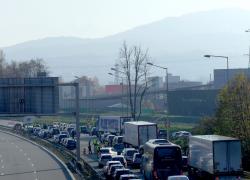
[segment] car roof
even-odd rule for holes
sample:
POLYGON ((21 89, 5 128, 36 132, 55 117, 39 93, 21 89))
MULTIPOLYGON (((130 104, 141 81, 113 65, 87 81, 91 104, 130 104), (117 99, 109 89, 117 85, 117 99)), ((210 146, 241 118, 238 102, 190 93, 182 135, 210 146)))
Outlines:
POLYGON ((108 164, 113 163, 122 163, 119 161, 109 161, 107 162, 108 164))
POLYGON ((115 158, 119 157, 124 158, 124 156, 122 155, 116 155, 112 157, 115 158))
POLYGON ((101 154, 101 157, 106 156, 111 156, 112 158, 112 155, 110 154, 101 154))
POLYGON ((121 175, 121 177, 139 177, 137 175, 133 174, 125 174, 121 175))
POLYGON ((130 171, 130 169, 122 168, 120 169, 116 169, 116 172, 121 171, 130 171))

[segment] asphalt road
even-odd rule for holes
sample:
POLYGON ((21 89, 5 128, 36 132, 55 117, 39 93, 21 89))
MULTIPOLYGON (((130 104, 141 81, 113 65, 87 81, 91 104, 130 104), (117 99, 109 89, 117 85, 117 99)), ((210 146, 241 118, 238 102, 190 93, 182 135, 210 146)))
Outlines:
MULTIPOLYGON (((98 167, 98 161, 97 156, 96 154, 88 155, 90 154, 83 155, 83 149, 86 148, 86 152, 88 153, 88 146, 89 140, 91 140, 91 144, 96 137, 94 136, 90 136, 85 134, 81 134, 80 140, 81 152, 81 156, 88 164, 94 168, 96 172, 101 176, 99 177, 104 177, 103 170, 103 169, 98 167)), ((139 169, 134 169, 130 167, 128 167, 132 172, 138 176, 138 177, 143 179, 142 175, 140 173, 139 169)), ((93 146, 92 144, 92 146, 92 152, 94 148, 93 146)))
POLYGON ((47 153, 38 147, 24 140, 14 136, 1 132, 0 133, 0 179, 3 180, 47 180, 51 179, 56 180, 62 180, 67 179, 61 166, 47 153))

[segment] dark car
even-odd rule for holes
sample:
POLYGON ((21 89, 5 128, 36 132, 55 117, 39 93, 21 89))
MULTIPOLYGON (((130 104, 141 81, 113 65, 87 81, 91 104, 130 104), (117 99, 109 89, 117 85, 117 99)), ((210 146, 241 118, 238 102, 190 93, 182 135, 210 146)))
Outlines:
POLYGON ((124 174, 120 176, 120 180, 125 180, 138 179, 138 176, 134 174, 124 174))
POLYGON ((167 139, 167 130, 163 129, 160 129, 158 132, 158 138, 161 139, 167 139))
POLYGON ((142 158, 142 154, 138 153, 134 153, 132 163, 133 167, 139 168, 141 163, 142 158))
POLYGON ((88 133, 88 128, 85 126, 80 126, 80 132, 83 134, 88 134, 89 132, 88 133))
POLYGON ((115 144, 113 147, 117 153, 119 155, 120 155, 125 147, 124 144, 115 144))
POLYGON ((92 136, 96 135, 97 137, 98 133, 96 127, 92 127, 90 134, 92 136))
POLYGON ((49 131, 49 136, 52 137, 55 135, 60 134, 60 132, 58 128, 51 128, 49 131))
POLYGON ((121 175, 126 174, 131 174, 130 170, 128 169, 122 168, 124 169, 116 169, 114 175, 113 176, 113 180, 119 180, 121 175))
POLYGON ((67 139, 65 145, 66 148, 70 150, 72 150, 76 148, 76 141, 73 139, 67 139))

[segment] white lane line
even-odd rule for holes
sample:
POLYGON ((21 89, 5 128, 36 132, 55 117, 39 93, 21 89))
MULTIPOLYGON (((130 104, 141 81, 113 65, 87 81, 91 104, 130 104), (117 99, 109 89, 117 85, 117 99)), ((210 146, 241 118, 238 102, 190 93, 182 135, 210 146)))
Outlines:
POLYGON ((28 158, 27 157, 28 161, 32 160, 29 158, 28 158))
POLYGON ((5 175, 3 174, 5 173, 1 173, 1 176, 5 175))
POLYGON ((3 159, 1 159, 1 164, 3 161, 3 159))
POLYGON ((19 151, 22 152, 24 150, 20 149, 19 151))
POLYGON ((15 143, 11 142, 12 145, 15 143))
POLYGON ((32 162, 31 166, 34 167, 34 164, 32 162))
POLYGON ((24 153, 24 156, 27 156, 27 153, 24 153))
POLYGON ((4 166, 4 165, 2 165, 1 167, 3 170, 4 166))

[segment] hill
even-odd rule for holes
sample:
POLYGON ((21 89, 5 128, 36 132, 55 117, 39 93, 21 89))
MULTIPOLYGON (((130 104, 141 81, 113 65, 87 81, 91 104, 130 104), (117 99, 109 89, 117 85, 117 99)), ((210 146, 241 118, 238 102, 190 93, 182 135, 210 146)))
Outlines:
POLYGON ((6 54, 7 60, 23 60, 38 57, 45 59, 54 75, 59 75, 68 80, 73 78, 72 74, 77 75, 87 75, 96 76, 102 81, 106 82, 111 79, 107 74, 111 66, 113 66, 119 54, 119 49, 124 39, 130 44, 137 44, 149 49, 150 55, 155 63, 168 66, 171 73, 177 74, 181 75, 183 79, 200 80, 205 80, 209 78, 209 74, 212 73, 213 68, 225 68, 225 62, 217 60, 210 62, 204 60, 203 55, 209 53, 222 55, 226 55, 230 57, 230 67, 247 67, 248 62, 248 58, 243 56, 248 50, 250 35, 243 31, 250 28, 250 11, 238 9, 225 9, 188 14, 183 16, 166 18, 157 22, 138 27, 125 32, 118 33, 114 35, 102 38, 92 39, 83 39, 75 37, 50 37, 26 42, 3 48, 6 54))

